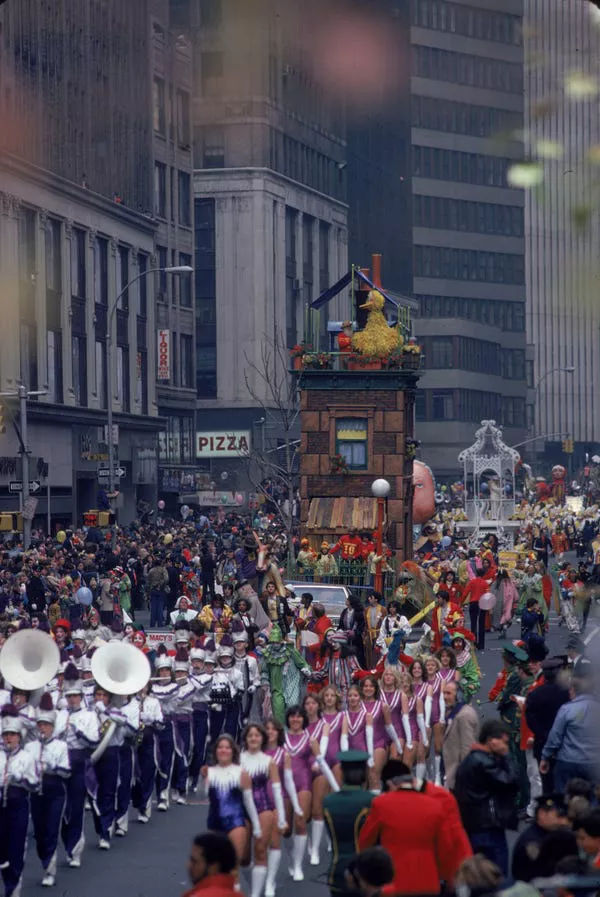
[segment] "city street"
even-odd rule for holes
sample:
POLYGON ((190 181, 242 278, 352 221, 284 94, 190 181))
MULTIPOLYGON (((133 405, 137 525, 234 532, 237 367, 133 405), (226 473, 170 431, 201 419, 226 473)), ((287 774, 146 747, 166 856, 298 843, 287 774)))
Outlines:
MULTIPOLYGON (((111 887, 115 897, 177 897, 188 888, 186 867, 189 845, 194 835, 204 829, 207 809, 202 794, 192 795, 187 807, 173 806, 167 814, 154 813, 149 824, 144 826, 132 822, 126 839, 114 839, 110 853, 97 850, 91 815, 87 814, 87 829, 88 845, 84 851, 82 868, 78 870, 69 869, 64 862, 64 855, 60 849, 56 892, 63 897, 105 897, 111 887)), ((305 883, 293 884, 281 865, 281 893, 285 887, 287 897, 327 897, 325 879, 327 855, 320 867, 305 866, 305 883)), ((501 643, 494 633, 487 639, 487 649, 480 657, 483 678, 480 696, 482 718, 493 715, 496 709, 486 701, 488 692, 501 665, 501 643)), ((41 876, 32 836, 29 845, 23 892, 27 896, 44 892, 40 885, 41 876)), ((565 639, 565 630, 558 627, 557 619, 553 614, 548 642, 551 653, 560 652, 565 639)), ((509 634, 513 639, 518 637, 520 627, 514 624, 509 634)))

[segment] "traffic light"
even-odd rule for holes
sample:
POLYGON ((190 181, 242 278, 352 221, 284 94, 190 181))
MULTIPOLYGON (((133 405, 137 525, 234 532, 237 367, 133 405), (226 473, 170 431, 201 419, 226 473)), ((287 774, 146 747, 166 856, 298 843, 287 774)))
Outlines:
POLYGON ((6 432, 5 411, 5 407, 0 399, 0 436, 6 432))
POLYGON ((571 454, 574 452, 574 440, 570 437, 562 441, 562 449, 564 453, 571 454))

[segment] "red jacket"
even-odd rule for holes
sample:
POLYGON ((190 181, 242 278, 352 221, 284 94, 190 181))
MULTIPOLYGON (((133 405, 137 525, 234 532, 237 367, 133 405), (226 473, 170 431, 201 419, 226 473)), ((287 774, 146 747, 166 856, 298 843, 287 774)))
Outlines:
POLYGON ((442 878, 449 883, 453 882, 456 872, 463 861, 474 854, 467 834, 463 826, 457 801, 453 794, 445 788, 427 781, 425 789, 425 793, 436 798, 443 806, 445 817, 449 825, 450 834, 453 839, 454 849, 441 858, 446 865, 442 878))
POLYGON ((467 600, 471 603, 477 602, 478 603, 481 597, 490 590, 490 585, 491 581, 478 576, 467 584, 462 594, 463 602, 466 604, 467 600))
POLYGON ((362 541, 359 536, 343 535, 338 541, 330 550, 330 554, 334 554, 341 550, 341 558, 345 561, 362 558, 362 541))
POLYGON ((375 798, 359 836, 360 851, 380 843, 389 853, 394 863, 395 875, 393 884, 397 893, 408 894, 439 894, 441 879, 452 880, 456 871, 457 845, 459 837, 456 830, 460 825, 460 820, 449 816, 447 801, 429 792, 429 785, 425 793, 410 789, 386 793, 375 798))
POLYGON ((234 889, 237 882, 236 878, 230 874, 218 874, 205 878, 184 894, 183 897, 239 897, 239 892, 234 889))

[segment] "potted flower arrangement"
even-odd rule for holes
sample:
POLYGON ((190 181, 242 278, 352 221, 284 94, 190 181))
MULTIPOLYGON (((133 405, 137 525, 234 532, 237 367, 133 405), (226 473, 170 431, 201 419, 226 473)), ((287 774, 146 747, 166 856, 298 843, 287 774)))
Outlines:
POLYGON ((293 346, 290 351, 290 355, 292 359, 293 370, 302 370, 304 366, 304 358, 307 353, 311 351, 311 345, 304 343, 300 343, 293 346))
POLYGON ((421 347, 416 341, 417 340, 413 337, 408 340, 403 347, 402 356, 402 366, 405 368, 414 369, 418 369, 420 365, 421 347))
POLYGON ((331 473, 334 474, 343 474, 343 475, 348 473, 348 466, 346 460, 341 454, 337 454, 330 457, 331 473))
POLYGON ((380 370, 382 367, 382 358, 379 356, 357 353, 353 353, 348 357, 347 364, 348 370, 380 370))
POLYGON ((303 356, 303 366, 307 368, 316 369, 331 369, 333 362, 332 356, 326 353, 320 352, 311 352, 303 356))

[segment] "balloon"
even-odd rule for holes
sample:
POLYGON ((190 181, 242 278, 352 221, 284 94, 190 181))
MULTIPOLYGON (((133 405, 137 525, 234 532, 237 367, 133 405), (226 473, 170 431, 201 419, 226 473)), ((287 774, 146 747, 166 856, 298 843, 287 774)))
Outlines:
POLYGON ((158 501, 158 507, 161 511, 165 509, 165 501, 161 499, 161 500, 158 501))
POLYGON ((66 538, 66 532, 62 530, 58 532, 56 537, 58 542, 61 544, 65 542, 66 538))
POLYGON ((239 492, 235 494, 235 501, 237 505, 242 505, 244 501, 244 496, 239 492))
POLYGON ((80 604, 88 606, 92 604, 93 596, 91 590, 85 586, 81 586, 75 594, 76 599, 80 604))
POLYGON ((180 513, 183 520, 186 521, 191 512, 190 508, 186 505, 182 505, 180 509, 180 513))
POLYGON ((491 592, 485 592, 479 600, 479 608, 482 610, 492 610, 496 603, 496 595, 491 592))

